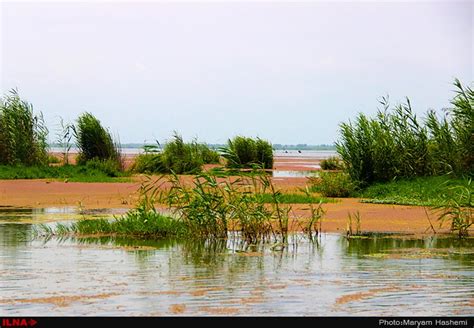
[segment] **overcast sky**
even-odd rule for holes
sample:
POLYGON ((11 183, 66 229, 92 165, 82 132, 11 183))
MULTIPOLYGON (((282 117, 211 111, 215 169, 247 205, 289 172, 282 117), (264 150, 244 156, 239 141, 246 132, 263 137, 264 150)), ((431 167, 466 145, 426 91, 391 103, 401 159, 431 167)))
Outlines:
POLYGON ((448 106, 452 94, 454 76, 467 83, 473 82, 474 8, 473 1, 423 2, 268 3, 74 3, 1 3, 1 93, 15 87, 37 110, 43 112, 53 138, 60 117, 72 121, 83 111, 91 111, 124 142, 163 141, 176 129, 187 139, 195 137, 210 143, 223 143, 229 137, 239 134, 265 138, 275 143, 332 143, 337 139, 339 123, 355 116, 357 112, 375 113, 380 97, 388 94, 394 104, 409 96, 417 113, 423 114, 429 108, 439 109, 448 106))

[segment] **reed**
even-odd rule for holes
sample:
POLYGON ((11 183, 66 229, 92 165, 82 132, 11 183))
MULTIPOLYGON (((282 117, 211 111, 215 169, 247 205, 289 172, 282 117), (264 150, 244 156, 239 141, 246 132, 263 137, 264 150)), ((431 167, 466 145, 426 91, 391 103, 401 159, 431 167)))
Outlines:
POLYGON ((226 166, 232 168, 252 168, 255 166, 265 169, 273 169, 273 151, 272 146, 269 142, 259 138, 255 139, 239 136, 238 136, 228 140, 227 146, 221 149, 223 156, 227 161, 226 166))
POLYGON ((456 88, 456 94, 451 102, 453 107, 447 110, 444 117, 440 119, 434 111, 428 111, 425 120, 419 120, 413 111, 409 99, 404 103, 391 108, 387 97, 380 101, 382 108, 373 119, 360 113, 355 122, 341 123, 340 140, 335 144, 350 177, 362 187, 378 182, 384 182, 396 179, 443 174, 450 172, 460 175, 465 174, 474 175, 474 92, 469 87, 464 87, 457 79, 454 84, 456 88))
POLYGON ((48 133, 41 113, 35 114, 31 104, 21 99, 17 91, 13 90, 0 99, 0 164, 11 165, 25 165, 27 166, 47 164, 48 159, 47 152, 47 145, 46 140, 48 133))
POLYGON ((102 126, 101 122, 94 116, 90 113, 87 112, 78 117, 76 125, 73 128, 73 132, 76 139, 76 144, 79 150, 78 160, 78 164, 85 164, 89 161, 98 161, 107 162, 106 166, 115 165, 115 169, 119 171, 123 170, 123 166, 121 157, 121 153, 119 143, 114 141, 110 132, 102 126))

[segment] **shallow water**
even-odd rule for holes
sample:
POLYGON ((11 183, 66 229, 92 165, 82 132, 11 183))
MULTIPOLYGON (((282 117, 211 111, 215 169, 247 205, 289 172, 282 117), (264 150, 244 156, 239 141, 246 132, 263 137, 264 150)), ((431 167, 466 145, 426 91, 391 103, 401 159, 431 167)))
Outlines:
POLYGON ((272 177, 275 178, 292 178, 311 177, 315 177, 319 176, 319 172, 317 171, 302 171, 282 170, 273 170, 272 173, 272 177))
POLYGON ((0 315, 97 315, 101 316, 130 315, 329 315, 471 315, 474 311, 474 239, 461 241, 447 238, 414 240, 399 237, 349 240, 339 235, 325 233, 317 243, 311 243, 300 235, 294 235, 287 249, 267 247, 245 248, 234 238, 226 242, 214 243, 181 242, 175 240, 149 241, 103 238, 72 240, 31 240, 32 224, 4 223, 0 225, 0 315))

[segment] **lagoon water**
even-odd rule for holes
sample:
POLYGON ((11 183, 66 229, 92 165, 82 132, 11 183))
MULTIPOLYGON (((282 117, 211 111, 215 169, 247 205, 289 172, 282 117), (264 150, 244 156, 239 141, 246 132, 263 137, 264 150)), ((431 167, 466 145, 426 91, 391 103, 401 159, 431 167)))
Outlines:
MULTIPOLYGON (((44 222, 44 212, 33 213, 9 211, 0 213, 0 316, 76 315, 112 316, 133 315, 294 315, 298 316, 373 315, 472 315, 474 311, 474 239, 433 238, 417 239, 395 236, 349 240, 338 234, 324 234, 314 243, 300 235, 293 235, 288 246, 284 249, 267 246, 244 247, 237 237, 218 243, 207 243, 175 240, 141 241, 127 239, 97 238, 81 239, 31 238, 35 222, 44 222)), ((53 213, 47 211, 49 220, 60 220, 69 211, 53 213)))

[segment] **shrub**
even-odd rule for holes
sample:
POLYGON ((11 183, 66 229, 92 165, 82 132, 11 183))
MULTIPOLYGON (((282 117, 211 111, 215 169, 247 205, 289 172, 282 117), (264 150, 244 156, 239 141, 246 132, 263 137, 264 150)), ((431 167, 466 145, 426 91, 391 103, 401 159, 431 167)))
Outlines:
POLYGON ((12 90, 9 94, 5 95, 0 101, 0 164, 13 165, 25 165, 29 166, 34 165, 46 164, 48 160, 46 139, 48 131, 44 124, 42 114, 36 115, 34 114, 32 105, 21 99, 16 90, 12 90))
POLYGON ((219 164, 220 160, 220 154, 216 151, 210 148, 209 147, 208 145, 204 144, 201 143, 196 145, 197 147, 201 157, 204 164, 219 164))
MULTIPOLYGON (((111 161, 115 162, 117 167, 121 169, 122 167, 121 155, 118 145, 114 142, 110 132, 102 126, 99 120, 90 113, 84 113, 78 118, 76 126, 74 128, 74 134, 76 138, 77 146, 79 150, 79 154, 77 160, 78 164, 84 164, 91 160, 100 161, 111 161)), ((110 165, 110 163, 104 165, 110 165)))
POLYGON ((320 164, 321 168, 324 170, 341 170, 343 167, 341 160, 337 157, 336 156, 332 156, 330 157, 322 160, 320 164))
POLYGON ((165 173, 166 170, 164 168, 161 154, 157 153, 152 153, 148 154, 141 154, 137 156, 131 170, 138 173, 165 173))
POLYGON ((319 178, 311 178, 310 181, 312 184, 312 189, 315 191, 320 192, 323 196, 328 197, 348 197, 352 195, 356 189, 356 184, 351 180, 350 175, 346 173, 334 172, 321 172, 319 178))
POLYGON ((191 174, 200 172, 202 169, 203 161, 200 150, 196 141, 189 143, 185 143, 182 137, 176 133, 175 133, 172 140, 165 144, 163 151, 161 154, 161 159, 163 166, 163 173, 169 173, 173 172, 176 174, 191 174))
POLYGON ((158 147, 153 147, 147 146, 144 154, 138 155, 134 163, 132 170, 141 173, 163 173, 190 174, 199 173, 202 169, 202 164, 219 163, 220 155, 215 151, 211 149, 205 144, 199 143, 195 140, 189 143, 185 143, 180 135, 175 133, 172 140, 164 145, 162 152, 158 152, 158 147), (152 149, 152 152, 147 150, 152 149))
POLYGON ((90 169, 100 171, 104 173, 109 177, 118 177, 120 176, 121 168, 120 164, 115 160, 113 159, 99 160, 97 157, 86 162, 85 166, 90 169))
POLYGON ((222 149, 223 156, 227 161, 227 166, 233 168, 250 168, 257 166, 267 169, 273 168, 273 151, 272 146, 269 142, 259 138, 255 139, 239 136, 238 136, 230 140, 229 138, 227 146, 222 149))

